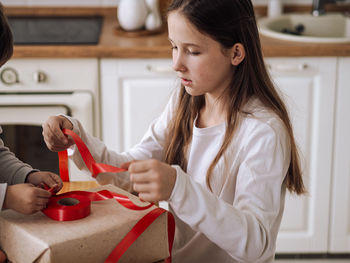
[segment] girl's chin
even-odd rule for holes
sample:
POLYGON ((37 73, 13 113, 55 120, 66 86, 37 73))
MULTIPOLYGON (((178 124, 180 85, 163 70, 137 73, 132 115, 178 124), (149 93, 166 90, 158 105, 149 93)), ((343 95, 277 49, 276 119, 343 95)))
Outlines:
POLYGON ((184 86, 187 93, 192 96, 199 96, 204 94, 200 92, 199 92, 191 87, 187 86, 184 86))
POLYGON ((192 95, 193 89, 192 88, 188 86, 184 86, 187 93, 190 93, 188 94, 192 95))

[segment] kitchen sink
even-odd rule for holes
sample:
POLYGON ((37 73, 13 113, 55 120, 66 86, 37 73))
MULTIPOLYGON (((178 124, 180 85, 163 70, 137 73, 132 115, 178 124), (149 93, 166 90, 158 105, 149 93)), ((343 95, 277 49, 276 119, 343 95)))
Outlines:
POLYGON ((350 43, 350 18, 340 13, 330 13, 319 16, 312 16, 311 14, 291 13, 292 14, 287 14, 276 17, 270 18, 265 17, 258 20, 258 25, 260 33, 263 35, 277 39, 301 42, 328 43, 350 43))
POLYGON ((14 44, 19 45, 94 45, 98 44, 102 25, 102 17, 98 16, 13 16, 7 17, 14 37, 14 44))

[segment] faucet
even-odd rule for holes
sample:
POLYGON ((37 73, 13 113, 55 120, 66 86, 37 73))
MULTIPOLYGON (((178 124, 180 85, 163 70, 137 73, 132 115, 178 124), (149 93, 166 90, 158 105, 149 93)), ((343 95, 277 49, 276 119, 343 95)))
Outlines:
POLYGON ((325 14, 324 4, 329 3, 344 2, 347 0, 313 0, 312 7, 312 15, 315 16, 319 16, 325 14))

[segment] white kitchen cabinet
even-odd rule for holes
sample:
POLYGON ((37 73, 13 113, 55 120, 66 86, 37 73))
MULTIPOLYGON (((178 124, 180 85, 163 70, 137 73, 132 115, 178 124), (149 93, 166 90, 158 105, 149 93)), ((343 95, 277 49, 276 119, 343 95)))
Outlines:
POLYGON ((346 58, 339 58, 337 79, 338 78, 335 121, 335 137, 334 144, 333 167, 333 174, 331 208, 330 237, 330 252, 335 253, 350 253, 350 120, 350 102, 349 104, 350 96, 350 57, 346 58))
POLYGON ((171 59, 101 59, 101 87, 102 109, 103 139, 108 147, 119 152, 130 149, 134 145, 139 142, 153 120, 160 115, 169 99, 172 92, 176 86, 176 75, 171 66, 172 62, 171 59))
POLYGON ((277 242, 277 253, 326 253, 328 249, 328 232, 331 194, 332 156, 334 125, 334 114, 337 58, 271 58, 266 60, 271 70, 271 74, 285 100, 290 113, 297 143, 300 148, 303 173, 308 194, 301 197, 289 194, 286 195, 286 205, 277 242))

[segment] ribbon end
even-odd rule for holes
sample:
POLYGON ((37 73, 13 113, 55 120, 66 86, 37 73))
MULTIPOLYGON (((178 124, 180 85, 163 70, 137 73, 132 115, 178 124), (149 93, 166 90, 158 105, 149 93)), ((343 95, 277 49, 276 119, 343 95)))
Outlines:
POLYGON ((92 165, 92 169, 93 171, 92 176, 96 178, 98 174, 103 173, 118 173, 127 171, 128 170, 117 167, 106 164, 100 163, 93 163, 92 165))

